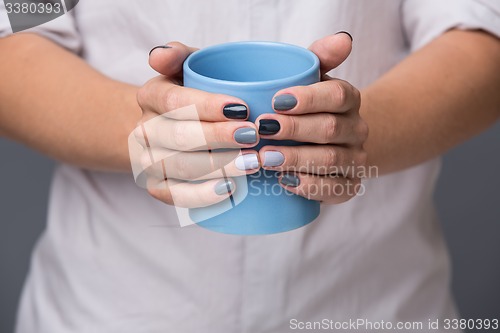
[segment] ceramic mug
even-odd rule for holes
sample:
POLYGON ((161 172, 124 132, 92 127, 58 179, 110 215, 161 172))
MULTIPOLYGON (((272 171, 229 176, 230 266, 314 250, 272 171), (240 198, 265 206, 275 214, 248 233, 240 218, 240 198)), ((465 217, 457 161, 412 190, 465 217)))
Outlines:
MULTIPOLYGON (((249 121, 254 121, 260 115, 266 113, 274 113, 272 104, 274 95, 280 90, 291 86, 306 85, 318 82, 320 78, 319 61, 314 53, 304 48, 293 45, 273 42, 235 42, 208 47, 195 52, 185 60, 183 67, 185 86, 213 93, 219 93, 237 97, 245 101, 249 107, 249 121)), ((222 202, 208 207, 189 209, 190 218, 200 226, 214 231, 231 234, 244 235, 270 234, 288 231, 304 226, 311 222, 319 215, 320 203, 290 193, 281 187, 278 182, 277 172, 261 170, 256 174, 232 178, 236 181, 236 189, 233 195, 222 202)), ((261 140, 256 150, 265 145, 296 145, 301 143, 287 141, 261 140)))

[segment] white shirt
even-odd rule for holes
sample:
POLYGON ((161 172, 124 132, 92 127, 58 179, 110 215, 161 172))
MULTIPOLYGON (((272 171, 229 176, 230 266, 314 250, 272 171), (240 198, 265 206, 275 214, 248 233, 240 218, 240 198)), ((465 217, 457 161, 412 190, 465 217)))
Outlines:
MULTIPOLYGON (((304 228, 281 234, 245 237, 220 234, 197 227, 180 228, 173 208, 154 200, 142 189, 135 185, 132 176, 87 171, 64 165, 56 170, 51 191, 47 228, 36 247, 20 307, 16 333, 118 332, 122 333, 197 332, 286 332, 303 322, 330 320, 341 322, 362 319, 373 322, 423 322, 424 332, 429 319, 457 318, 450 293, 450 269, 449 260, 433 206, 432 196, 440 164, 437 159, 404 171, 365 181, 366 193, 344 204, 333 206, 322 205, 319 219, 304 228)), ((160 0, 138 1, 112 0, 82 0, 73 12, 34 29, 81 56, 96 69, 115 79, 140 85, 157 74, 148 67, 147 54, 153 46, 176 40, 198 47, 237 40, 272 40, 307 46, 315 40, 341 30, 349 31, 354 36, 354 49, 348 60, 333 74, 362 89, 407 56, 450 28, 474 29, 481 28, 500 36, 499 2, 484 0, 435 1, 431 0, 381 0, 377 1, 329 0, 160 0)), ((4 6, 0 5, 0 35, 10 34, 4 6)), ((369 327, 358 327, 360 331, 370 331, 369 327)))

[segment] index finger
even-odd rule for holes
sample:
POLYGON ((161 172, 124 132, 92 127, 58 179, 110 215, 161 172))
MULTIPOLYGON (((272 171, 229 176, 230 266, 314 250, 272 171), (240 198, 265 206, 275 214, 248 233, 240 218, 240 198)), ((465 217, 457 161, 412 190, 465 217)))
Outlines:
POLYGON ((359 107, 360 101, 360 94, 358 90, 346 81, 338 79, 332 79, 325 81, 307 86, 297 86, 284 89, 278 92, 273 99, 273 107, 276 112, 282 114, 293 115, 315 113, 344 113, 356 107, 359 107))
POLYGON ((159 76, 147 82, 144 86, 140 88, 137 94, 137 101, 143 110, 148 110, 168 118, 180 120, 197 120, 215 122, 234 120, 240 121, 248 119, 249 109, 246 103, 242 100, 232 96, 221 94, 215 94, 192 88, 175 85, 167 77, 159 76))

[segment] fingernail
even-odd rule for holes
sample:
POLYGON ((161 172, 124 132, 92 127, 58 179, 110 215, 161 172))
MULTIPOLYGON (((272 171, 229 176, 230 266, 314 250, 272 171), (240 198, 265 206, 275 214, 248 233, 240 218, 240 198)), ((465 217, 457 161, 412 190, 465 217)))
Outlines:
POLYGON ((221 180, 215 185, 214 190, 217 195, 226 195, 232 193, 232 192, 234 189, 234 185, 232 181, 230 180, 221 180))
POLYGON ((300 184, 300 179, 296 176, 292 174, 283 174, 281 179, 280 182, 282 184, 286 186, 294 187, 298 187, 300 184))
POLYGON ((268 135, 272 135, 278 133, 280 130, 280 124, 277 120, 271 119, 263 119, 259 121, 259 134, 268 135))
POLYGON ((259 167, 259 163, 258 158, 256 154, 245 154, 236 158, 235 163, 236 167, 240 170, 250 170, 255 169, 259 167))
POLYGON ((279 95, 274 98, 274 109, 278 111, 287 111, 293 109, 297 104, 297 100, 293 95, 289 94, 282 94, 284 95, 279 95))
POLYGON ((353 39, 352 35, 348 32, 346 31, 340 31, 336 33, 336 35, 339 34, 343 33, 344 34, 348 35, 350 38, 352 43, 353 39))
POLYGON ((257 141, 257 134, 255 129, 251 128, 241 128, 237 130, 236 130, 234 134, 234 137, 235 141, 241 144, 247 144, 256 143, 257 141))
POLYGON ((149 53, 150 56, 152 52, 157 49, 168 49, 173 47, 166 45, 159 45, 161 46, 157 46, 151 49, 149 53))
POLYGON ((282 165, 284 162, 284 156, 281 152, 275 151, 266 151, 264 154, 264 161, 263 166, 266 167, 274 167, 282 165))
POLYGON ((223 113, 226 118, 233 119, 246 119, 248 115, 248 110, 246 106, 241 104, 227 104, 223 109, 223 113))

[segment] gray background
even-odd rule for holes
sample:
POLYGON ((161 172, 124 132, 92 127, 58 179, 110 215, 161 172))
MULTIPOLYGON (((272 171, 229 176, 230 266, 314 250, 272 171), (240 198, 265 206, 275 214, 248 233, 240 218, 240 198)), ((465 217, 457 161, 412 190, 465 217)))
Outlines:
MULTIPOLYGON (((439 182, 436 198, 443 227, 451 253, 454 266, 453 289, 463 318, 500 318, 500 203, 498 190, 500 190, 500 123, 497 123, 492 129, 454 149, 445 155, 444 166, 439 182)), ((28 269, 30 252, 45 224, 46 207, 51 174, 54 163, 46 158, 19 145, 0 138, 0 254, 0 333, 7 333, 12 331, 19 294, 28 269)))

